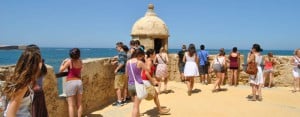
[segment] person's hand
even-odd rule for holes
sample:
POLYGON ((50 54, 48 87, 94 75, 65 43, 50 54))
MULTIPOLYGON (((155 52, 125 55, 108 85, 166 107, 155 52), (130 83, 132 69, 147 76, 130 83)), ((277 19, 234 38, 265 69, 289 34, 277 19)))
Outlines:
POLYGON ((39 85, 35 85, 33 88, 33 90, 38 91, 36 90, 40 90, 41 87, 39 85))
POLYGON ((116 69, 115 68, 114 73, 117 74, 118 70, 116 69))
POLYGON ((112 61, 111 64, 113 65, 115 65, 119 62, 117 61, 112 61))

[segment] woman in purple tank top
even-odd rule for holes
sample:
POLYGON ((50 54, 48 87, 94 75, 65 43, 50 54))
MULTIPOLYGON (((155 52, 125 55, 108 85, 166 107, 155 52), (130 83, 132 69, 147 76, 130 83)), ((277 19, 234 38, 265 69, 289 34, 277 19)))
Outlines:
POLYGON ((136 91, 134 83, 135 82, 134 79, 135 77, 135 79, 138 83, 143 84, 143 81, 141 75, 142 70, 150 71, 144 63, 143 60, 145 56, 145 55, 144 51, 140 48, 136 48, 138 49, 135 49, 130 60, 127 61, 126 66, 126 73, 128 76, 129 77, 128 82, 128 91, 129 93, 132 97, 134 101, 134 104, 132 112, 132 117, 136 117, 139 116, 140 111, 139 110, 139 106, 141 102, 141 100, 137 98, 136 93, 136 91))

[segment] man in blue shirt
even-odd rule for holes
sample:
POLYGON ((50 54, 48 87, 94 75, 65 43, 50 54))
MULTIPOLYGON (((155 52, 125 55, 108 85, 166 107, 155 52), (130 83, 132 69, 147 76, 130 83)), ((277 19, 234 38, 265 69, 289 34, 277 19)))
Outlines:
POLYGON ((203 45, 204 44, 200 45, 200 51, 198 51, 197 56, 198 54, 199 62, 199 67, 200 81, 201 83, 205 83, 207 86, 208 82, 208 76, 209 60, 209 53, 205 50, 205 46, 203 45))

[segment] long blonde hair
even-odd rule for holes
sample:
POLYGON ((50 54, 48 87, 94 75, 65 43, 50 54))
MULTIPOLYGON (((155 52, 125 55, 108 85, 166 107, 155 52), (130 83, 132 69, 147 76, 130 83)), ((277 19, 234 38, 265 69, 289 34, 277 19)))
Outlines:
POLYGON ((300 51, 300 48, 297 48, 296 50, 295 48, 294 55, 297 55, 297 52, 300 51))
POLYGON ((42 61, 39 48, 36 46, 31 46, 24 50, 24 51, 21 55, 17 63, 14 71, 12 76, 10 78, 6 79, 6 83, 5 83, 3 91, 7 98, 10 99, 14 97, 16 92, 21 89, 28 86, 29 85, 35 81, 40 73, 40 65, 42 61))

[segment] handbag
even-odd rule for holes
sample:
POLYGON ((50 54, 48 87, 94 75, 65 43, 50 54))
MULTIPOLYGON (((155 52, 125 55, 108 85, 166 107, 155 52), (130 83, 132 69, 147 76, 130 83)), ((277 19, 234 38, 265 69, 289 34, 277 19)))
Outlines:
MULTIPOLYGON (((256 75, 258 71, 257 67, 257 63, 254 61, 250 61, 247 66, 246 73, 250 75, 256 75)), ((254 58, 254 60, 255 60, 255 59, 254 58)))
MULTIPOLYGON (((132 65, 133 64, 130 64, 131 71, 133 78, 135 82, 136 93, 138 98, 138 99, 142 99, 146 98, 148 94, 146 88, 147 87, 143 84, 138 83, 135 76, 133 72, 132 65)), ((131 59, 130 62, 131 63, 131 59)))

